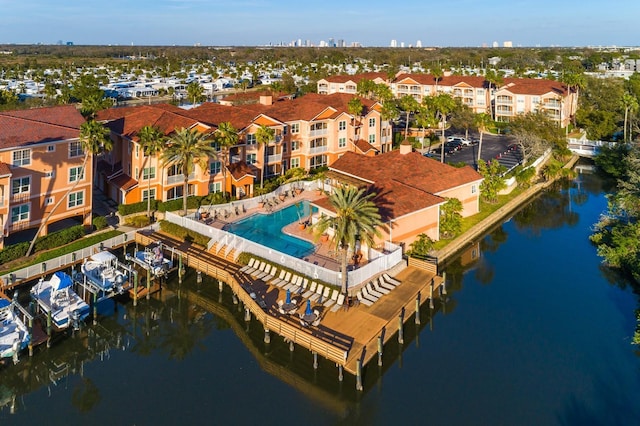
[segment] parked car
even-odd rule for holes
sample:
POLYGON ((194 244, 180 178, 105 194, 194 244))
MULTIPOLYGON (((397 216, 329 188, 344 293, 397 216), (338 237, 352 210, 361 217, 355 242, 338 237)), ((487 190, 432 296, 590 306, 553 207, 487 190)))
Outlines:
POLYGON ((458 142, 465 146, 469 146, 472 145, 472 141, 469 140, 463 137, 457 136, 452 136, 447 138, 447 142, 458 142))
POLYGON ((461 150, 463 145, 462 142, 458 141, 451 141, 445 143, 446 152, 453 151, 450 153, 461 150))

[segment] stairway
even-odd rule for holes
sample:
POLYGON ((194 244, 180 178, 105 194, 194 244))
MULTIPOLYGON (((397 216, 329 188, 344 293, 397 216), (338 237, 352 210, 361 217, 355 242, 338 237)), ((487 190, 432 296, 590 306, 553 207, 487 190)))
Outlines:
POLYGON ((510 145, 506 151, 496 156, 497 161, 508 170, 510 170, 514 168, 522 162, 523 156, 519 146, 517 145, 510 145))

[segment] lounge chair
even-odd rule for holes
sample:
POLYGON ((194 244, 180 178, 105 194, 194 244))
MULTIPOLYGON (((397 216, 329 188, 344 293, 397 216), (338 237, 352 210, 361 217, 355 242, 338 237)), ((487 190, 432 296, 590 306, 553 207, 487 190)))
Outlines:
POLYGON ((309 283, 309 280, 306 278, 304 278, 301 285, 300 285, 298 290, 297 291, 298 294, 303 294, 301 293, 305 292, 308 287, 309 283))
POLYGON ((371 306, 375 303, 365 297, 364 296, 361 291, 358 291, 356 295, 360 303, 364 304, 366 306, 371 306))
POLYGON ((304 281, 302 276, 298 276, 298 278, 292 283, 293 285, 294 286, 290 287, 290 291, 293 293, 298 294, 302 291, 302 286, 304 282, 304 281))
POLYGON ((332 294, 331 292, 331 297, 323 303, 323 306, 328 309, 329 308, 333 306, 337 301, 339 294, 340 294, 338 290, 333 290, 332 294))
POLYGON ((379 299, 380 297, 384 296, 384 294, 374 289, 372 283, 370 282, 363 287, 365 290, 365 294, 366 294, 370 295, 379 299))
POLYGON ((287 272, 285 275, 284 279, 283 279, 279 282, 276 285, 279 287, 284 288, 289 282, 291 276, 291 272, 287 272))
POLYGON ((383 273, 382 275, 386 281, 392 284, 397 286, 401 284, 401 281, 395 279, 391 277, 386 273, 383 273))
POLYGON ((328 286, 326 286, 323 291, 322 296, 318 299, 317 303, 319 304, 323 304, 329 299, 331 292, 331 288, 328 286))
POLYGON ((304 293, 303 293, 302 297, 304 298, 308 298, 315 293, 317 286, 317 282, 313 281, 312 282, 309 289, 309 290, 304 293))
POLYGON ((253 268, 254 262, 255 264, 255 259, 253 258, 251 258, 248 263, 248 264, 241 268, 240 269, 241 272, 245 272, 250 269, 253 268))
POLYGON ((336 303, 333 306, 330 311, 333 312, 337 312, 341 307, 342 309, 345 300, 345 296, 343 293, 339 293, 336 303))
POLYGON ((289 290, 293 291, 292 289, 295 287, 298 279, 298 275, 294 274, 291 278, 288 284, 287 284, 283 287, 285 290, 289 290))
POLYGON ((324 285, 319 283, 316 289, 316 292, 309 297, 309 301, 310 300, 313 302, 320 299, 324 290, 324 285))
POLYGON ((368 283, 369 288, 378 292, 384 295, 389 294, 390 290, 386 288, 381 287, 378 283, 378 280, 373 279, 369 284, 368 283))
POLYGON ((277 267, 275 266, 271 266, 271 270, 269 271, 264 271, 269 273, 264 277, 262 278, 264 282, 269 282, 274 279, 277 272, 277 267))
POLYGON ((260 279, 267 275, 267 274, 265 271, 266 267, 271 265, 266 264, 265 262, 261 261, 258 270, 254 276, 256 279, 260 279))
POLYGON ((277 285, 283 280, 286 273, 286 270, 282 269, 278 278, 276 278, 270 281, 269 284, 278 286, 277 285))
POLYGON ((373 302, 375 302, 381 297, 376 294, 373 294, 369 291, 367 287, 365 286, 360 289, 361 294, 366 298, 373 302))
POLYGON ((378 287, 386 289, 390 291, 394 289, 395 289, 396 286, 385 281, 383 277, 381 276, 379 276, 377 280, 378 282, 378 287))

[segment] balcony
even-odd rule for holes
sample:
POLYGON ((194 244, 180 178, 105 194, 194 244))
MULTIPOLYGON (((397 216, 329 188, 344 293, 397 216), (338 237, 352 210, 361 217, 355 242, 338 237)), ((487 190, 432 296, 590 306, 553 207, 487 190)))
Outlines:
POLYGON ((499 104, 506 104, 510 105, 513 104, 513 99, 510 97, 499 96, 496 100, 496 103, 499 104))
MULTIPOLYGON (((184 183, 184 177, 181 173, 177 175, 167 176, 166 182, 165 183, 166 185, 170 185, 180 183, 184 183)), ((188 176, 188 181, 193 180, 195 177, 195 173, 193 173, 188 176)))
POLYGON ((312 155, 323 153, 327 151, 327 147, 326 145, 324 146, 319 146, 311 148, 310 147, 309 154, 312 155))
POLYGON ((544 104, 544 108, 549 109, 560 109, 561 107, 561 102, 555 101, 545 101, 544 104))
POLYGON ((328 134, 328 129, 324 128, 326 129, 322 129, 314 130, 309 132, 309 137, 313 137, 322 136, 328 134))
POLYGON ((274 163, 278 163, 282 161, 282 154, 276 154, 272 155, 268 155, 267 158, 267 164, 274 163))
POLYGON ((13 194, 11 196, 11 203, 20 203, 28 201, 30 197, 30 192, 23 192, 19 193, 13 194))

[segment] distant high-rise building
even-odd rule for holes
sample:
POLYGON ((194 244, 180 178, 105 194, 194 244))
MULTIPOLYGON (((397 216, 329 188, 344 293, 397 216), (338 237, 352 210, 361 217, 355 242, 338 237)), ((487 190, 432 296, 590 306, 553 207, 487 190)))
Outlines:
POLYGON ((514 47, 513 46, 513 45, 512 41, 504 41, 503 43, 503 47, 508 48, 514 47))
POLYGON ((400 45, 401 48, 404 48, 405 47, 405 43, 403 42, 401 42, 400 45))
POLYGON ((390 47, 394 48, 397 47, 397 40, 393 39, 392 39, 390 43, 390 47))
POLYGON ((496 48, 499 47, 499 43, 496 41, 495 40, 492 44, 492 47, 496 48))
POLYGON ((417 40, 416 43, 416 48, 422 48, 422 44, 421 40, 417 40))

